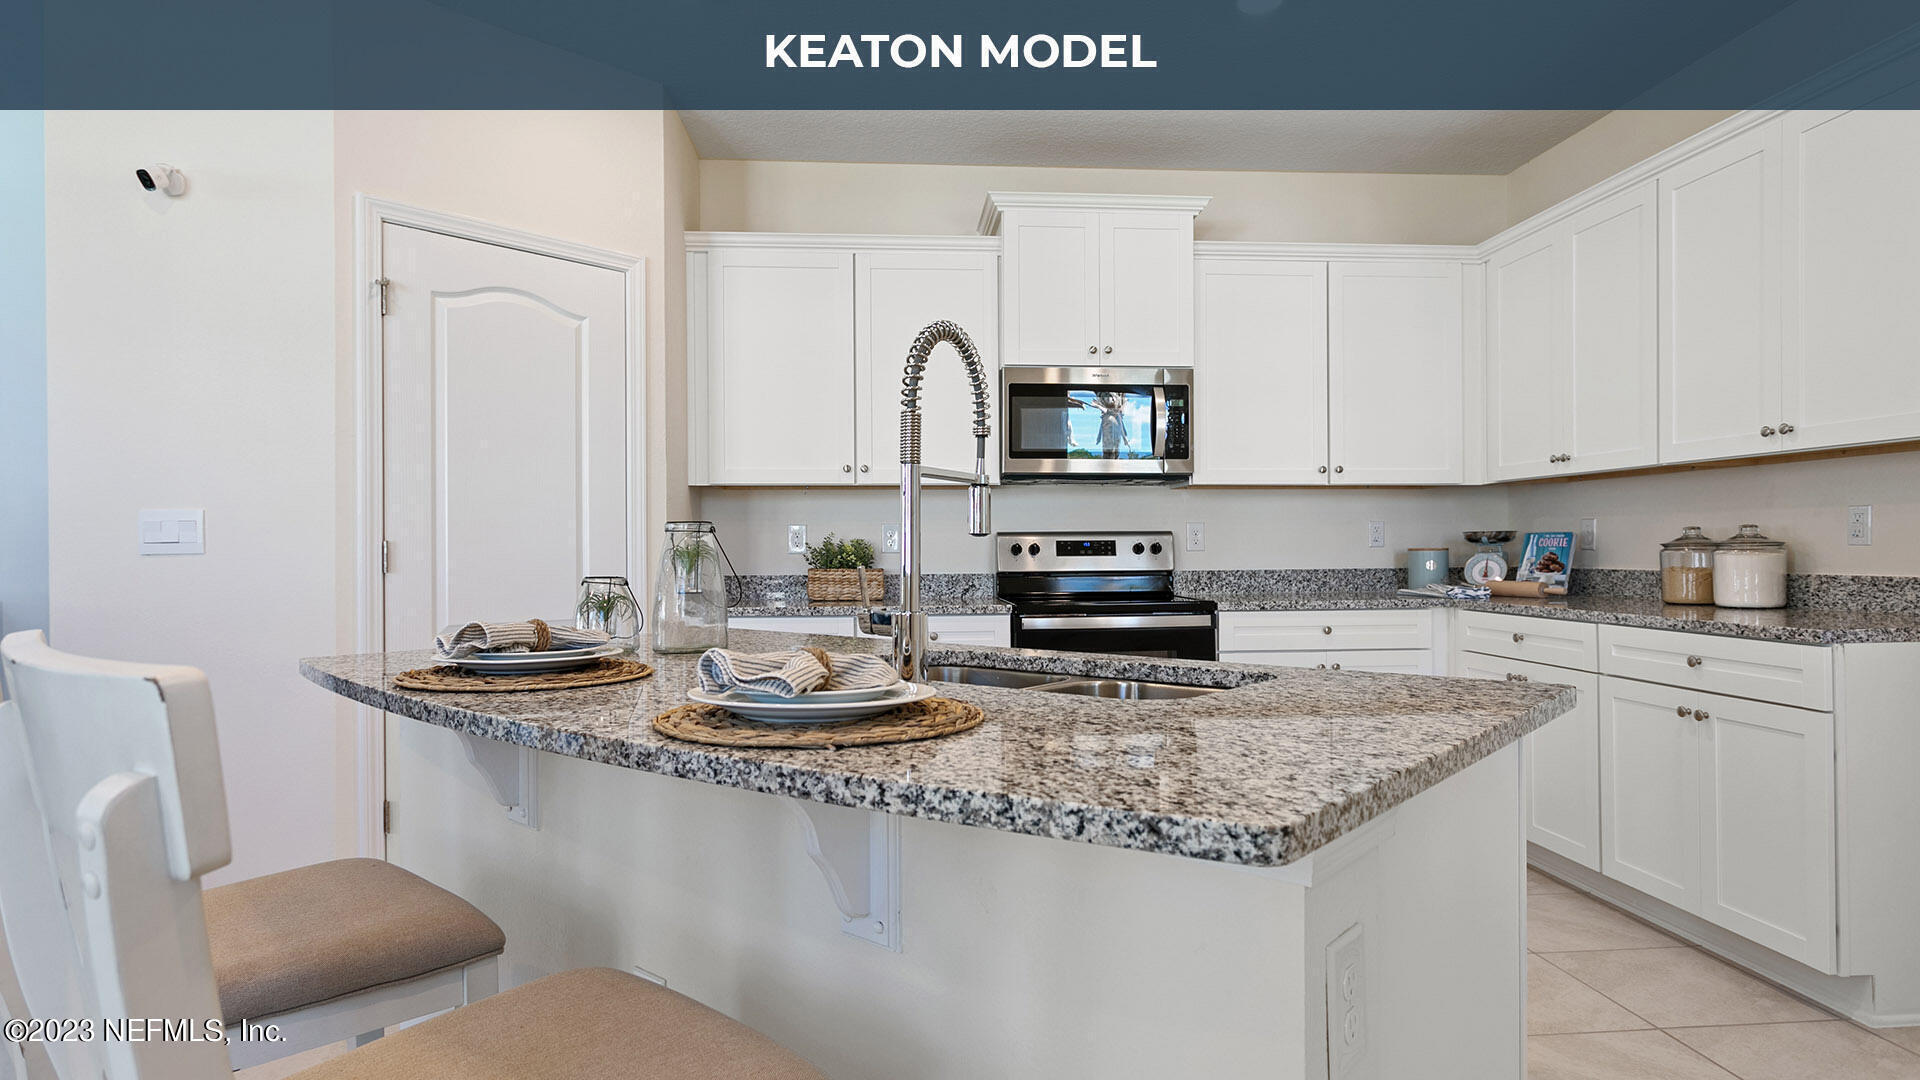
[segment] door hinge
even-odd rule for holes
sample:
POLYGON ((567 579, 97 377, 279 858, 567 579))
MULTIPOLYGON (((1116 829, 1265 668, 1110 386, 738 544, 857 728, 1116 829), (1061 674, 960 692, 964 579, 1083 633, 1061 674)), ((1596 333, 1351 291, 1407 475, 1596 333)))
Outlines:
POLYGON ((381 568, 383 575, 390 573, 390 553, 389 542, 383 539, 380 546, 381 568))
POLYGON ((373 283, 377 290, 379 299, 379 312, 383 317, 389 313, 389 298, 390 280, 384 277, 376 279, 373 283))
POLYGON ((382 807, 382 822, 383 834, 390 834, 392 822, 392 803, 388 800, 383 800, 382 807))

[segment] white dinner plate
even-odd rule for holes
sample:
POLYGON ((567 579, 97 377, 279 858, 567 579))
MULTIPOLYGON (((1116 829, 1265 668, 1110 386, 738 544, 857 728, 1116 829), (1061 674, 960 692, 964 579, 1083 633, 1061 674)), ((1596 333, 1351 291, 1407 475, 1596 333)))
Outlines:
POLYGON ((746 719, 769 723, 815 723, 857 719, 882 713, 897 707, 931 698, 939 692, 937 688, 929 685, 902 682, 891 688, 892 694, 860 702, 814 702, 803 699, 784 699, 778 702, 762 702, 732 692, 716 694, 694 688, 688 691, 688 697, 697 703, 716 705, 746 719))
POLYGON ((461 658, 441 658, 441 663, 454 665, 468 671, 492 674, 532 674, 571 670, 587 666, 600 660, 620 653, 620 646, 610 644, 588 648, 571 648, 542 652, 477 654, 461 658))
POLYGON ((896 682, 883 686, 835 690, 814 690, 798 696, 786 696, 744 687, 738 687, 728 692, 761 703, 845 703, 869 701, 898 692, 904 683, 896 682))

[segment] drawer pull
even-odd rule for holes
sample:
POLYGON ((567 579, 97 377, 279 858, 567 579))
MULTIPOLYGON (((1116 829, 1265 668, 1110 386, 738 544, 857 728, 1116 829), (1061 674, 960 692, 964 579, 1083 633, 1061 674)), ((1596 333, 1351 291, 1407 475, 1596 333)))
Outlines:
POLYGON ((1330 635, 1334 632, 1332 626, 1323 626, 1322 631, 1323 635, 1330 635))
POLYGON ((1522 643, 1525 639, 1525 635, 1522 633, 1516 632, 1512 634, 1512 639, 1514 643, 1522 643))
POLYGON ((1684 706, 1679 706, 1676 711, 1678 716, 1682 718, 1692 717, 1693 711, 1690 707, 1684 706))
POLYGON ((1685 658, 1688 668, 1699 668, 1704 662, 1703 657, 1696 655, 1690 655, 1685 658))
POLYGON ((1327 663, 1321 663, 1316 665, 1316 669, 1323 670, 1327 669, 1327 663))
POLYGON ((1506 676, 1507 681, 1524 683, 1530 681, 1529 676, 1517 673, 1508 673, 1506 676))
POLYGON ((1697 721, 1703 722, 1710 719, 1710 715, 1707 710, 1703 709, 1695 710, 1694 717, 1697 721))

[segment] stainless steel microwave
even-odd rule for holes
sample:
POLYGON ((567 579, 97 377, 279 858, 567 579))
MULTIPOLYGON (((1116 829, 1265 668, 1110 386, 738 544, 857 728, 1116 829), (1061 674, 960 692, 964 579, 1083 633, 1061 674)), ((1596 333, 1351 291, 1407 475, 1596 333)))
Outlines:
POLYGON ((1192 370, 1186 369, 1133 367, 1006 367, 1001 370, 1002 449, 1001 474, 1003 482, 1040 481, 1174 482, 1187 480, 1192 472, 1191 433, 1192 370))

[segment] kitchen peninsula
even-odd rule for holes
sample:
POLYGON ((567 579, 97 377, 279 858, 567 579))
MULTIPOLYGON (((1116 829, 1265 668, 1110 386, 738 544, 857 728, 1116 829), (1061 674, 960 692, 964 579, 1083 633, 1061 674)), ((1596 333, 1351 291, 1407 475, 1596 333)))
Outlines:
MULTIPOLYGON (((423 651, 304 660, 300 670, 317 685, 425 726, 393 724, 394 753, 416 738, 459 738, 485 775, 441 775, 446 802, 404 805, 388 856, 431 877, 453 877, 484 909, 509 877, 554 934, 605 923, 580 909, 613 899, 601 880, 633 861, 650 871, 629 902, 649 909, 639 955, 688 958, 660 975, 699 997, 697 969, 740 940, 758 992, 713 1004, 788 1042, 836 1076, 1191 1076, 1520 1078, 1524 1029, 1520 738, 1574 705, 1566 687, 935 646, 931 663, 1152 680, 1219 690, 1177 700, 1115 701, 985 685, 943 684, 942 692, 985 709, 982 727, 944 740, 832 751, 753 750, 678 743, 653 731, 652 717, 684 702, 694 658, 652 655, 658 673, 641 683, 535 694, 432 694, 394 689, 391 676, 429 661, 423 651), (540 773, 547 844, 587 850, 558 861, 499 813, 473 814, 477 788, 526 812, 540 773), (854 1048, 818 1032, 886 1031, 854 1048), (608 783, 602 764, 659 776, 608 783)), ((732 647, 758 651, 808 644, 847 649, 848 639, 736 631, 732 647)))

